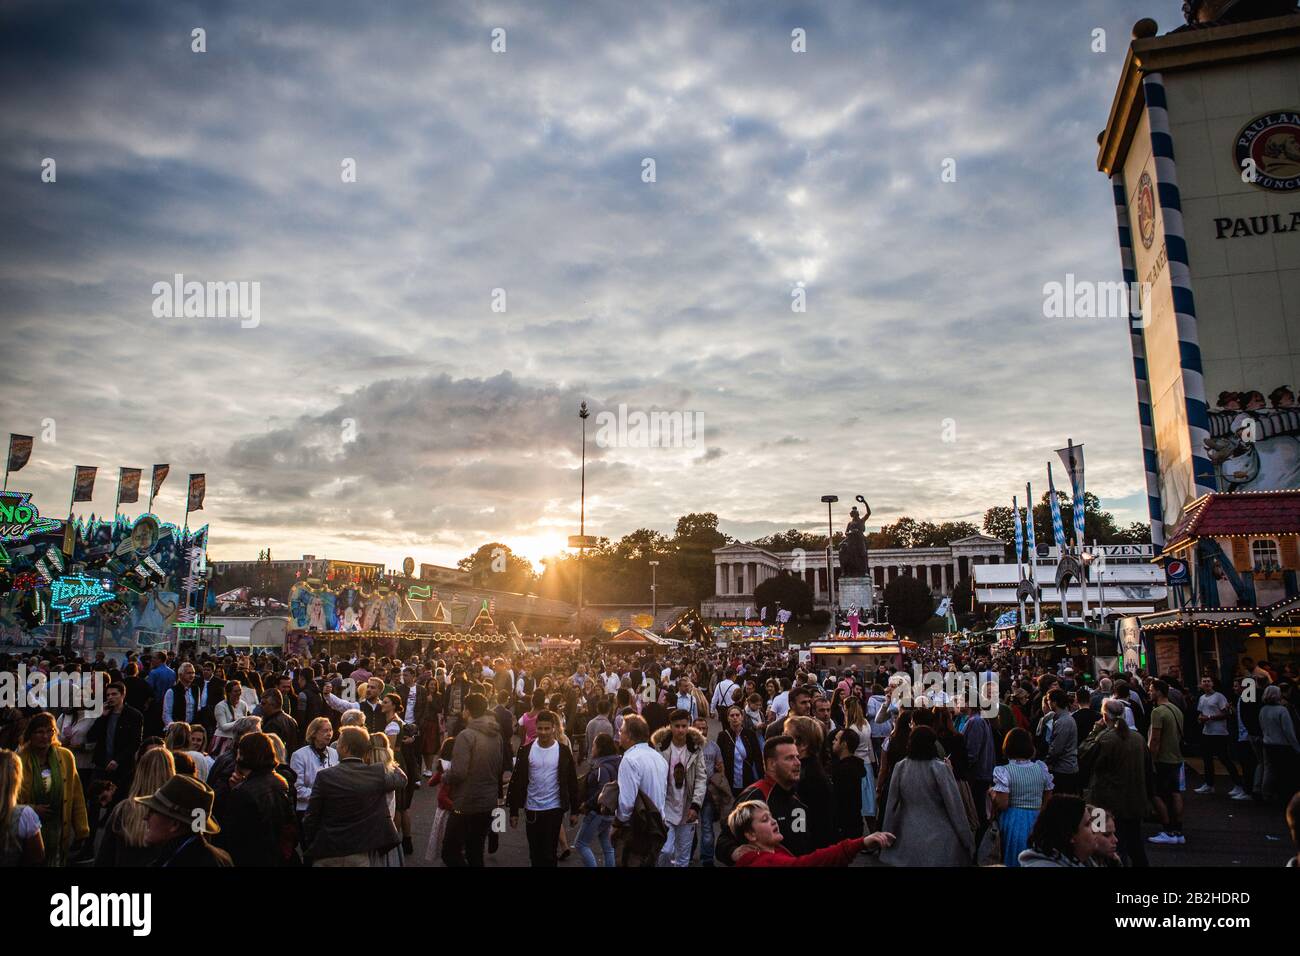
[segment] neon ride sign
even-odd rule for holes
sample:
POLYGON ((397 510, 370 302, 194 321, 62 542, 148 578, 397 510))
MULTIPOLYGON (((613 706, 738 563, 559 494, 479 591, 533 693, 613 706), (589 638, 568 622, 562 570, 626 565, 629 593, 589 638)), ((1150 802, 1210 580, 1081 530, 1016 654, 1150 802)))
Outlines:
POLYGON ((31 494, 24 492, 4 492, 0 497, 0 544, 23 541, 32 535, 56 531, 61 527, 61 522, 55 519, 40 517, 36 507, 30 503, 31 494))
POLYGON ((77 622, 89 618, 93 610, 102 604, 114 599, 114 594, 107 583, 100 579, 74 573, 57 579, 51 583, 51 606, 65 623, 77 622))

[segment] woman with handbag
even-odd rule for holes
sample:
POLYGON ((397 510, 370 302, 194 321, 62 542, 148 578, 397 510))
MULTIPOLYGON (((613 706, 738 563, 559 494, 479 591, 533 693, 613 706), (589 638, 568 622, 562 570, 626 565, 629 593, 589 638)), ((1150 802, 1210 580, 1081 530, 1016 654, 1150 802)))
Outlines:
POLYGON ((584 867, 595 868, 599 865, 590 845, 593 838, 599 841, 605 868, 613 868, 616 864, 611 835, 614 820, 613 816, 602 812, 599 802, 601 792, 606 785, 617 780, 621 758, 611 735, 600 732, 592 743, 593 752, 592 765, 587 774, 585 782, 585 793, 582 806, 584 815, 574 840, 575 845, 584 867))

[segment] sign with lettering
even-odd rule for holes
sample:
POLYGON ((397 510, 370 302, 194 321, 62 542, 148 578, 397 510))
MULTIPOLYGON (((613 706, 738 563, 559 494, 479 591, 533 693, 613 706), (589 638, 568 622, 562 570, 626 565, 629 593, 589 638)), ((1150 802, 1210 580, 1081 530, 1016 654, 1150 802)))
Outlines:
POLYGON ((55 579, 51 586, 51 606, 65 623, 77 622, 87 619, 95 608, 113 599, 114 594, 109 585, 100 579, 78 574, 74 574, 55 579))
POLYGON ((59 520, 40 517, 36 508, 30 501, 31 494, 26 492, 6 492, 0 493, 0 543, 23 541, 31 535, 45 533, 58 530, 61 524, 59 520))
POLYGON ((1257 116, 1243 127, 1234 143, 1234 155, 1238 169, 1245 169, 1253 173, 1253 178, 1247 179, 1259 188, 1272 191, 1287 191, 1300 190, 1300 111, 1280 111, 1257 116))

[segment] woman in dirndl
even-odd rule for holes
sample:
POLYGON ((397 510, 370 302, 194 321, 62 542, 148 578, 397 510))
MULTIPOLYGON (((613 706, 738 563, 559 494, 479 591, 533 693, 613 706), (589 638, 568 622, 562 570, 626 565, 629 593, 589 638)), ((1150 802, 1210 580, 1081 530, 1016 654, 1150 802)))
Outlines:
POLYGON ((1034 759, 1034 741, 1028 731, 1018 727, 1009 731, 1004 740, 1003 750, 1010 763, 994 767, 994 779, 990 794, 998 823, 1002 862, 1009 867, 1019 867, 1019 854, 1027 848, 1029 837, 1042 807, 1050 798, 1053 788, 1053 779, 1045 763, 1034 759))

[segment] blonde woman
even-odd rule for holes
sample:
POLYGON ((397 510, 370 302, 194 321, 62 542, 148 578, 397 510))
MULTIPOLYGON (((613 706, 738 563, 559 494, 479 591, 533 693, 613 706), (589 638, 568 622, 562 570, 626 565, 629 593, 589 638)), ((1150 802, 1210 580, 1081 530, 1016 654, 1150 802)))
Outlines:
POLYGON ((869 830, 874 828, 874 821, 877 815, 875 789, 875 756, 871 733, 871 725, 866 717, 860 700, 856 697, 849 697, 845 703, 844 709, 845 719, 845 728, 853 730, 858 736, 859 742, 854 755, 863 761, 866 772, 861 781, 861 814, 868 822, 869 830))
MULTIPOLYGON (((165 746, 169 751, 186 753, 194 763, 196 776, 199 781, 206 783, 214 759, 204 754, 201 749, 194 749, 194 732, 196 728, 183 721, 175 721, 166 729, 165 746)), ((203 727, 197 727, 198 733, 203 734, 203 727)))
POLYGON ((327 717, 317 717, 308 724, 305 736, 305 744, 291 755, 290 766, 295 775, 296 808, 300 819, 307 809, 316 777, 320 770, 338 765, 338 750, 331 746, 333 731, 330 721, 327 717))
POLYGON ((19 801, 33 807, 40 817, 46 848, 45 866, 65 867, 73 843, 87 838, 90 832, 84 795, 73 754, 60 745, 53 715, 46 711, 33 715, 24 731, 19 754, 23 767, 19 801))
POLYGON ((31 866, 43 865, 45 857, 40 818, 32 807, 18 803, 18 796, 22 786, 22 761, 10 750, 0 750, 0 867, 31 866))
MULTIPOLYGON (((365 760, 366 764, 377 764, 390 771, 398 766, 396 759, 387 735, 383 733, 372 733, 370 737, 370 750, 365 760)), ((402 847, 400 843, 386 851, 376 850, 370 853, 372 867, 401 867, 403 863, 402 847)), ((386 796, 389 812, 400 832, 400 825, 397 818, 396 801, 396 791, 389 791, 386 796)))
POLYGON ((95 867, 141 867, 149 865, 157 855, 157 848, 146 845, 148 808, 130 798, 151 796, 176 774, 172 751, 164 748, 154 748, 145 752, 137 762, 129 793, 129 798, 121 801, 113 810, 104 826, 104 834, 95 858, 95 867))

